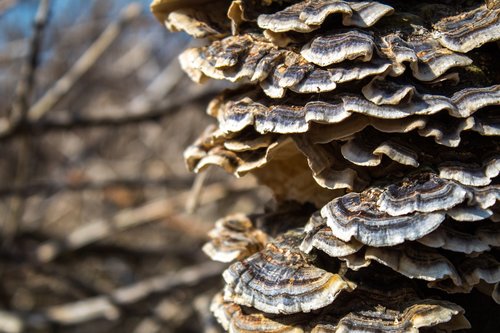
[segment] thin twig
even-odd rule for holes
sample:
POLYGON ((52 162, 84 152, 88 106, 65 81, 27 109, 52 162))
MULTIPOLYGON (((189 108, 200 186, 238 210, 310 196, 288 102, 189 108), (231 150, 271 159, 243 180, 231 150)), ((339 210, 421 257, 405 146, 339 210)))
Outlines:
POLYGON ((186 203, 185 208, 188 213, 191 214, 197 209, 200 199, 205 181, 209 177, 211 172, 214 169, 210 167, 208 169, 200 173, 198 173, 196 177, 192 187, 191 192, 186 203))
MULTIPOLYGON (((41 0, 34 19, 33 28, 34 32, 30 40, 29 53, 22 67, 20 80, 16 88, 16 92, 14 102, 8 116, 0 121, 0 132, 8 132, 12 129, 16 128, 24 122, 30 105, 31 96, 34 89, 36 71, 38 66, 40 52, 43 36, 48 19, 50 6, 50 0, 41 0)), ((22 135, 17 151, 17 164, 14 179, 15 186, 20 186, 27 182, 31 151, 31 141, 29 135, 22 135)), ((4 242, 1 246, 9 246, 15 235, 18 229, 25 203, 23 199, 19 197, 15 197, 10 200, 10 209, 12 213, 12 219, 5 219, 3 225, 4 242)))
POLYGON ((115 40, 119 36, 125 25, 133 19, 139 16, 141 9, 140 4, 134 3, 125 8, 120 15, 119 19, 108 26, 97 39, 84 53, 76 62, 71 69, 56 82, 54 86, 47 91, 44 96, 31 107, 28 113, 28 119, 33 122, 39 120, 59 102, 70 90, 75 84, 96 62, 115 40))
POLYGON ((121 115, 112 117, 78 118, 53 119, 43 121, 38 124, 33 124, 33 126, 38 126, 38 129, 66 129, 92 127, 102 127, 119 126, 127 124, 132 124, 143 121, 152 121, 157 120, 163 117, 172 115, 182 107, 188 105, 192 105, 207 100, 216 94, 212 89, 204 89, 198 93, 185 98, 180 98, 176 100, 166 99, 160 102, 150 105, 149 109, 144 109, 142 113, 134 113, 127 110, 121 115))
MULTIPOLYGON (((64 33, 58 42, 64 45, 64 47, 74 47, 81 44, 81 40, 85 38, 89 35, 89 30, 93 29, 97 26, 103 25, 104 19, 95 19, 90 21, 78 22, 74 22, 70 25, 66 25, 60 28, 64 33)), ((7 63, 11 63, 20 59, 23 59, 27 56, 29 47, 27 38, 18 39, 4 42, 0 47, 1 51, 0 56, 0 65, 7 63)), ((0 17, 2 13, 0 8, 0 17)), ((1 0, 0 1, 0 6, 1 8, 1 0)))
MULTIPOLYGON (((118 213, 110 220, 97 220, 87 223, 71 232, 67 237, 61 240, 50 240, 38 246, 35 252, 35 256, 38 261, 44 263, 50 262, 63 253, 69 251, 73 251, 90 244, 106 238, 119 232, 150 222, 171 217, 172 225, 175 226, 175 213, 178 212, 186 201, 191 195, 188 191, 179 194, 172 198, 162 199, 147 203, 139 207, 123 210, 118 213)), ((216 183, 205 188, 206 196, 206 200, 201 203, 206 204, 224 198, 229 191, 233 191, 233 193, 245 193, 254 188, 242 187, 240 184, 235 188, 228 184, 223 185, 216 183)), ((196 234, 190 231, 185 228, 192 227, 196 227, 199 235, 205 235, 205 230, 193 221, 189 225, 182 221, 184 234, 196 234)))
POLYGON ((0 130, 0 139, 7 139, 28 132, 31 136, 42 135, 49 131, 65 131, 78 128, 101 127, 115 127, 130 124, 136 124, 140 122, 157 121, 164 117, 173 115, 187 105, 193 105, 207 101, 215 95, 215 91, 211 89, 206 89, 188 98, 182 98, 175 100, 164 100, 155 104, 150 105, 150 109, 144 110, 144 113, 139 114, 135 114, 127 112, 123 115, 111 117, 87 117, 89 118, 74 117, 71 111, 65 112, 64 118, 57 119, 53 118, 46 120, 42 119, 36 122, 32 122, 28 121, 14 131, 3 133, 0 130))
POLYGON ((50 0, 41 0, 33 23, 34 29, 33 34, 29 42, 29 51, 21 70, 21 76, 17 86, 14 101, 8 117, 0 120, 0 133, 9 132, 18 126, 25 118, 30 106, 29 104, 34 86, 36 72, 39 61, 39 56, 44 32, 49 14, 50 4, 50 0))

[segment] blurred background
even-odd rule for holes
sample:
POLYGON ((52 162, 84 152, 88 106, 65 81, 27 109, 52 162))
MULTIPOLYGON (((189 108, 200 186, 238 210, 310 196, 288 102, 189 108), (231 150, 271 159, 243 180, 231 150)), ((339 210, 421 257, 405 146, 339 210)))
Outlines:
POLYGON ((202 86, 192 84, 182 72, 176 59, 179 53, 194 42, 184 33, 169 33, 149 12, 149 0, 0 0, 0 332, 153 332, 218 332, 208 310, 209 300, 220 286, 220 273, 224 267, 210 262, 200 249, 216 219, 234 212, 258 212, 270 198, 269 193, 256 187, 253 178, 236 179, 218 170, 211 170, 202 177, 191 174, 185 168, 182 152, 213 120, 205 114, 205 105, 222 87, 212 83, 202 86))

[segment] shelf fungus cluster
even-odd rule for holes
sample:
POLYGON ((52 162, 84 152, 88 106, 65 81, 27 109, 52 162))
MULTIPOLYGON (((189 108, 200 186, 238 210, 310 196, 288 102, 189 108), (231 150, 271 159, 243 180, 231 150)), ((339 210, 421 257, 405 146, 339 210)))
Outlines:
POLYGON ((205 45, 184 51, 179 58, 184 71, 196 82, 209 84, 210 80, 223 80, 235 83, 234 89, 223 92, 208 105, 208 112, 217 122, 184 152, 188 167, 197 172, 214 164, 237 176, 251 174, 275 193, 277 210, 258 215, 234 215, 218 221, 204 250, 213 259, 231 264, 223 274, 225 288, 214 298, 211 308, 222 327, 230 332, 446 332, 458 331, 499 332, 500 307, 500 140, 500 2, 495 0, 388 0, 370 1, 332 0, 154 0, 151 11, 171 30, 182 31, 205 40, 205 45))

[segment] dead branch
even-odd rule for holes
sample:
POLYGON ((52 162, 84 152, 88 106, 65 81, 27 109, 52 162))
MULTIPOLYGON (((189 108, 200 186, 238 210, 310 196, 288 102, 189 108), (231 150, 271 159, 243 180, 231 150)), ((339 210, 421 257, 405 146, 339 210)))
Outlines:
POLYGON ((136 303, 154 294, 167 293, 176 288, 194 286, 206 281, 211 278, 220 275, 225 265, 220 264, 210 262, 188 267, 174 273, 167 273, 143 280, 125 287, 119 288, 107 295, 101 295, 66 304, 50 307, 38 313, 18 314, 0 310, 0 330, 11 333, 19 333, 28 328, 45 326, 51 323, 57 323, 63 325, 71 325, 102 318, 102 319, 115 320, 120 317, 120 306, 136 303))
POLYGON ((130 189, 148 187, 167 187, 171 189, 187 189, 193 184, 194 177, 190 175, 185 177, 178 176, 153 179, 141 178, 123 178, 97 182, 90 182, 86 181, 80 182, 63 182, 59 181, 47 182, 32 182, 19 186, 8 187, 0 188, 0 198, 10 197, 15 196, 26 197, 34 195, 50 195, 60 191, 75 192, 89 190, 102 190, 107 188, 120 187, 125 187, 130 189))
POLYGON ((57 81, 54 86, 47 91, 30 109, 27 116, 30 121, 34 122, 40 119, 58 103, 69 91, 75 84, 96 62, 115 40, 119 36, 125 25, 135 18, 139 16, 141 9, 140 4, 134 3, 125 8, 120 15, 119 19, 108 26, 97 39, 84 53, 76 62, 70 70, 57 81))
POLYGON ((55 241, 50 241, 39 246, 36 252, 36 258, 41 262, 47 262, 53 259, 64 250, 71 249, 76 249, 106 237, 117 232, 142 224, 156 220, 161 219, 173 214, 175 207, 170 199, 164 199, 148 203, 138 208, 128 209, 122 211, 109 221, 105 220, 99 220, 86 224, 72 232, 65 238, 63 243, 55 241))
POLYGON ((90 117, 86 118, 80 117, 75 117, 71 111, 67 111, 63 117, 47 119, 42 119, 36 122, 32 122, 28 121, 17 127, 15 131, 3 132, 0 131, 0 139, 7 139, 24 133, 28 133, 32 136, 42 135, 49 131, 65 131, 79 128, 102 127, 114 127, 151 121, 157 121, 164 117, 173 115, 186 106, 200 104, 210 100, 217 92, 213 89, 204 89, 199 92, 192 95, 188 98, 182 98, 175 100, 166 99, 159 102, 150 104, 149 109, 144 109, 142 113, 136 114, 126 111, 122 115, 110 117, 90 117))
POLYGON ((17 315, 9 312, 0 310, 0 332, 11 333, 19 333, 23 331, 23 321, 20 316, 17 315))
POLYGON ((30 107, 29 102, 34 86, 36 70, 39 62, 39 55, 44 31, 48 18, 50 6, 50 0, 41 0, 34 20, 34 31, 29 43, 29 51, 21 70, 21 76, 17 86, 14 101, 9 114, 8 117, 0 120, 0 133, 9 132, 18 126, 25 118, 29 108, 30 107))
MULTIPOLYGON (((108 237, 117 233, 152 221, 164 219, 171 216, 174 224, 176 224, 174 215, 176 214, 192 194, 188 192, 184 192, 172 198, 162 199, 147 203, 139 207, 123 210, 118 213, 110 220, 98 220, 87 223, 71 232, 67 237, 62 240, 50 240, 38 246, 35 252, 35 257, 39 262, 46 263, 51 261, 64 252, 75 250, 108 237)), ((239 192, 246 192, 252 188, 242 186, 237 183, 237 187, 226 184, 217 183, 206 187, 205 186, 202 204, 219 200, 227 195, 228 191, 239 192)), ((204 228, 197 226, 197 235, 205 236, 207 224, 204 228)), ((179 224, 184 225, 183 230, 187 234, 196 234, 185 230, 189 224, 183 221, 179 224)), ((197 225, 192 220, 191 224, 197 225)))
MULTIPOLYGON (((39 4, 33 23, 33 34, 30 39, 29 48, 29 52, 21 69, 21 76, 17 86, 13 103, 6 118, 0 119, 0 133, 4 132, 7 133, 16 128, 25 121, 30 104, 31 95, 34 89, 36 71, 38 67, 40 51, 45 27, 48 20, 50 5, 50 0, 42 0, 39 4)), ((17 231, 20 218, 24 209, 24 200, 14 197, 10 202, 10 208, 12 212, 12 219, 6 219, 3 225, 3 233, 5 236, 2 246, 9 246, 9 245, 17 231)), ((23 136, 17 151, 18 157, 14 182, 17 187, 26 182, 30 156, 30 140, 28 136, 23 136)))
POLYGON ((197 174, 192 187, 191 192, 186 202, 185 208, 188 213, 192 214, 196 209, 198 207, 202 191, 206 180, 209 176, 212 169, 213 168, 209 168, 203 172, 197 174))
MULTIPOLYGON (((154 293, 158 294, 168 292, 175 288, 180 287, 193 286, 203 281, 221 274, 226 265, 212 262, 208 262, 183 269, 175 273, 168 273, 144 280, 126 287, 120 288, 114 291, 110 296, 113 302, 118 305, 122 305, 135 303, 149 296, 154 293)), ((56 307, 60 309, 63 307, 56 307)))
MULTIPOLYGON (((93 20, 87 21, 81 23, 77 22, 69 26, 63 26, 64 32, 63 38, 59 42, 63 44, 67 47, 72 47, 76 46, 78 41, 86 38, 92 28, 103 24, 103 20, 97 19, 93 20)), ((27 38, 18 39, 4 42, 1 46, 0 61, 0 65, 23 59, 27 56, 29 47, 29 42, 27 38)), ((0 18, 3 13, 1 11, 2 1, 10 1, 12 0, 0 0, 0 18)), ((18 1, 14 0, 11 5, 15 5, 18 1)))
POLYGON ((167 99, 150 105, 149 108, 145 109, 140 113, 134 113, 127 110, 122 115, 111 117, 76 118, 70 116, 70 112, 66 113, 68 116, 63 119, 51 119, 46 121, 42 121, 37 124, 32 124, 31 127, 45 130, 57 129, 62 130, 77 128, 96 127, 108 127, 125 125, 145 121, 154 121, 166 116, 171 115, 180 110, 183 106, 195 104, 209 99, 215 95, 215 91, 211 89, 203 89, 203 90, 188 97, 175 100, 167 99))

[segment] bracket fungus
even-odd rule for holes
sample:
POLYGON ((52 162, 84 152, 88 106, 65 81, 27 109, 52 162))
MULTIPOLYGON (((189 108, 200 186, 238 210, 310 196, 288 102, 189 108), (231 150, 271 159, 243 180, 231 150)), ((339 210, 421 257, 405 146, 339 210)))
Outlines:
POLYGON ((218 221, 203 249, 212 259, 231 263, 223 274, 226 288, 213 299, 212 311, 225 330, 235 333, 244 332, 461 332, 471 326, 477 332, 499 331, 500 295, 500 161, 500 68, 497 63, 500 37, 500 7, 498 1, 488 0, 427 1, 283 0, 154 0, 151 7, 156 17, 172 31, 182 30, 197 38, 205 38, 205 45, 186 50, 179 56, 182 67, 192 80, 201 84, 213 79, 233 82, 236 86, 219 94, 208 106, 207 113, 217 120, 184 154, 189 169, 200 173, 207 165, 216 165, 237 176, 250 173, 274 192, 278 207, 287 207, 262 224, 258 215, 233 215, 218 221), (280 205, 290 199, 292 205, 280 205))
POLYGON ((302 230, 292 230, 276 238, 276 239, 265 247, 265 249, 245 259, 232 264, 223 274, 226 285, 224 299, 241 305, 250 306, 267 313, 276 313, 289 314, 303 312, 308 312, 325 307, 333 302, 340 292, 353 290, 355 285, 339 274, 328 272, 314 265, 314 257, 304 253, 299 249, 303 234, 302 230))

